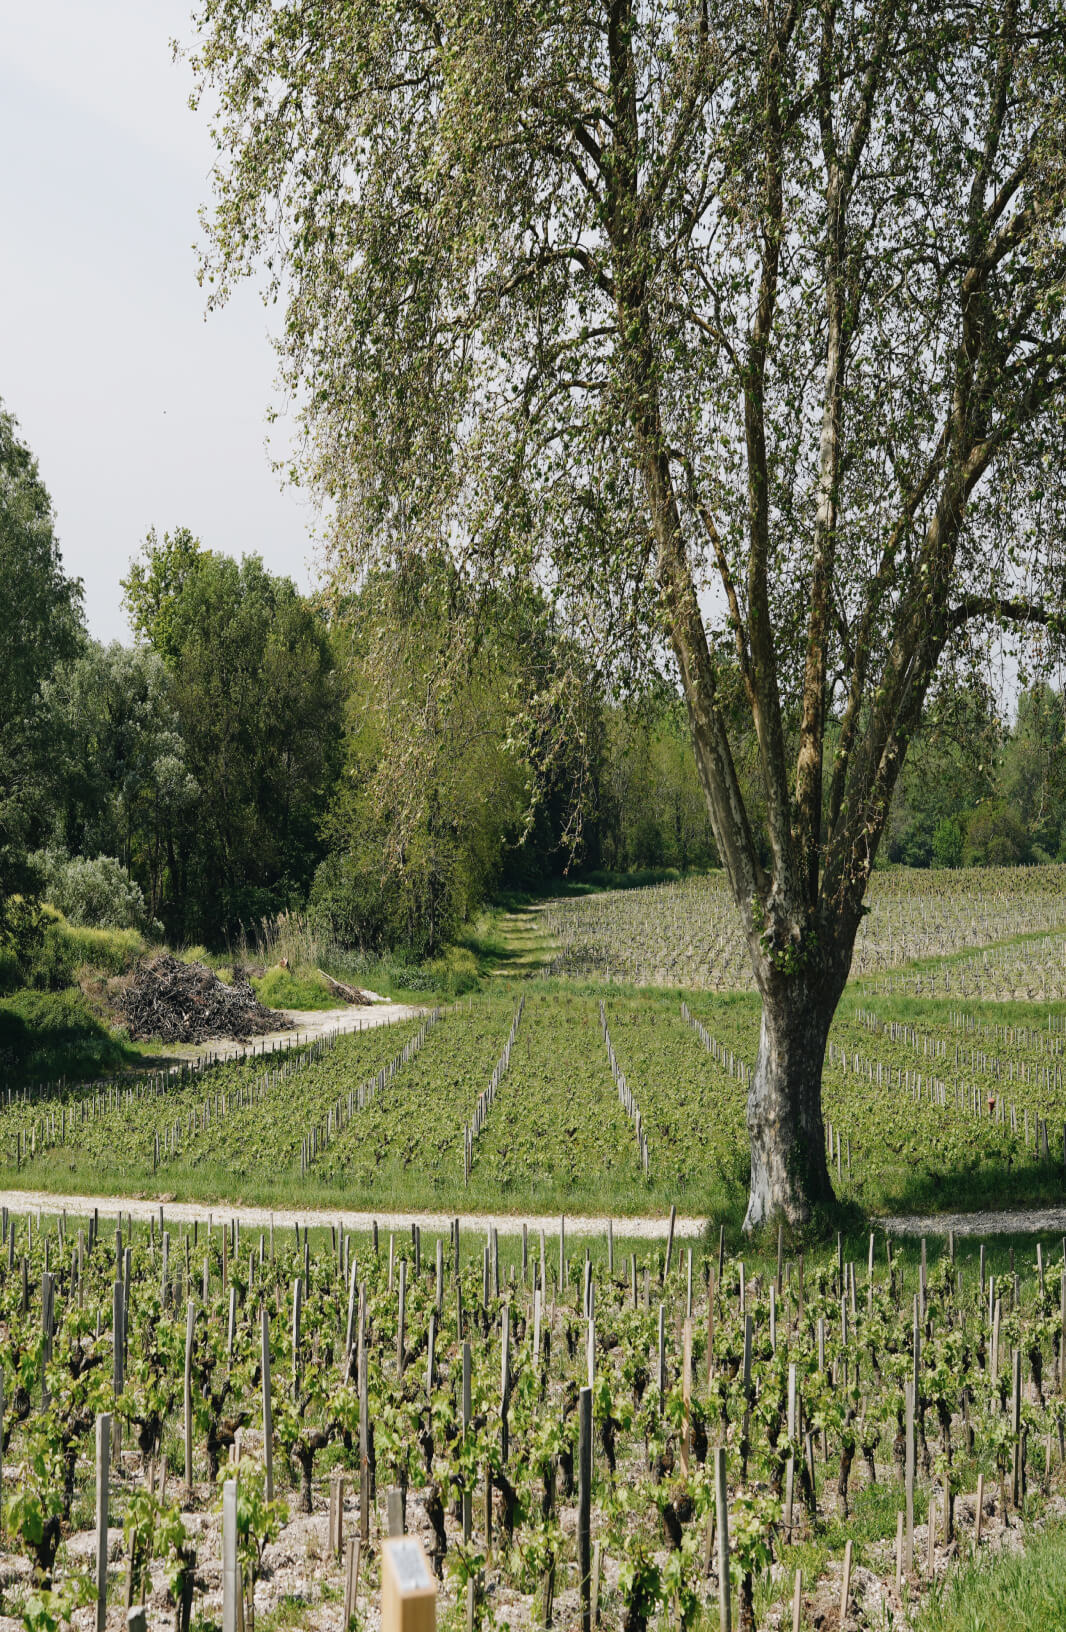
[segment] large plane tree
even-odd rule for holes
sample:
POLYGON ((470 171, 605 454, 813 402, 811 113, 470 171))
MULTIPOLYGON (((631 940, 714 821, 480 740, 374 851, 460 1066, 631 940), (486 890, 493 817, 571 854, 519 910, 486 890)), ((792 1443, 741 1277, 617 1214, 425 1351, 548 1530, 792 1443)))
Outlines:
POLYGON ((1060 0, 437 0, 200 0, 192 62, 200 97, 214 102, 218 159, 204 268, 217 301, 239 276, 258 270, 283 309, 282 367, 303 408, 305 477, 327 503, 337 562, 348 568, 448 543, 472 573, 537 575, 570 615, 676 662, 702 783, 762 997, 761 1042, 747 1110, 752 1153, 748 1228, 779 1215, 800 1226, 831 1198, 819 1088, 828 1029, 845 983, 893 787, 939 670, 1007 624, 1046 645, 1057 638, 1062 597, 1066 17, 1060 0), (760 824, 748 810, 738 774, 738 694, 758 745, 760 824))

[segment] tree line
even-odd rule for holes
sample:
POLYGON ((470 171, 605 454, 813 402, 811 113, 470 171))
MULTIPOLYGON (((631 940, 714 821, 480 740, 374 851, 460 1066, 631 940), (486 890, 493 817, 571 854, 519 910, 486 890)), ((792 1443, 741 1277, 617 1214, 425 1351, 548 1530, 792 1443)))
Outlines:
MULTIPOLYGON (((720 862, 678 692, 662 678, 620 694, 554 623, 548 603, 527 587, 475 590, 443 554, 369 575, 357 590, 312 601, 253 555, 238 562, 205 546, 186 529, 148 536, 122 585, 134 641, 101 645, 85 631, 79 584, 64 573, 48 492, 10 414, 0 419, 3 482, 0 590, 13 615, 0 628, 0 931, 9 942, 32 936, 36 900, 47 898, 76 922, 142 927, 175 941, 221 947, 282 911, 307 908, 318 927, 342 945, 432 956, 495 891, 544 889, 558 875, 710 867, 720 862)), ((932 700, 900 781, 886 833, 885 859, 919 867, 1044 861, 1066 857, 1066 714, 1062 692, 1041 681, 1022 691, 1013 726, 1004 725, 990 689, 973 677, 945 684, 932 700)), ((737 759, 763 851, 755 741, 737 759)))

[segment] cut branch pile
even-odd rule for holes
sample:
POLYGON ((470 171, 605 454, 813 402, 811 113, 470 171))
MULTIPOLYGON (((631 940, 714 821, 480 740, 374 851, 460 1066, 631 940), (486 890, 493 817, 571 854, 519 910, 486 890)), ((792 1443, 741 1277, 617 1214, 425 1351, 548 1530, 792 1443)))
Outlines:
POLYGON ((167 953, 139 963, 117 1003, 133 1040, 158 1039, 167 1043, 200 1043, 222 1036, 243 1040, 255 1035, 288 1028, 293 1024, 282 1013, 266 1008, 258 1000, 245 972, 235 967, 231 986, 223 983, 211 969, 200 963, 183 963, 167 953))

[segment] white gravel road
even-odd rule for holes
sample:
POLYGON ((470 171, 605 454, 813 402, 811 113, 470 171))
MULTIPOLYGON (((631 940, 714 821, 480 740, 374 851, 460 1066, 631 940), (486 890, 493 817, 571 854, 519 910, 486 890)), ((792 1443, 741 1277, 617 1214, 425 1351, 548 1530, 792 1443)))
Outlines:
MULTIPOLYGON (((69 1195, 32 1190, 0 1190, 0 1204, 14 1214, 38 1213, 53 1215, 64 1212, 75 1217, 90 1216, 96 1209, 102 1217, 116 1217, 121 1213, 143 1221, 158 1215, 161 1205, 168 1224, 205 1222, 209 1216, 218 1223, 238 1218, 242 1229, 268 1229, 272 1219, 276 1228, 290 1228, 295 1224, 312 1228, 339 1225, 347 1231, 367 1232, 377 1223, 380 1231, 408 1232, 413 1223, 426 1233, 447 1233, 456 1215, 441 1213, 376 1213, 343 1209, 276 1209, 202 1202, 180 1203, 166 1197, 69 1195)), ((494 1226, 501 1235, 520 1235, 524 1223, 530 1233, 559 1234, 559 1215, 459 1214, 460 1231, 483 1231, 494 1226)), ((666 1239, 670 1220, 665 1217, 624 1217, 611 1220, 616 1238, 666 1239)), ((608 1225, 607 1217, 565 1217, 567 1236, 606 1235, 608 1225)), ((676 1218, 675 1237, 691 1239, 699 1235, 707 1222, 700 1217, 676 1218)))

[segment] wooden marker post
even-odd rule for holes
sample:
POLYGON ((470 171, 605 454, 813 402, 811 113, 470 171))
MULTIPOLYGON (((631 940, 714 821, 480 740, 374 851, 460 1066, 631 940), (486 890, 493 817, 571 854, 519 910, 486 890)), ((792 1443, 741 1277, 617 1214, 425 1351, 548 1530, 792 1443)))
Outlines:
POLYGON ((261 1358, 263 1417, 263 1435, 266 1501, 273 1501, 273 1440, 269 1333, 269 1317, 265 1305, 261 1311, 261 1358))
POLYGON ((850 1596, 852 1565, 853 1543, 849 1538, 846 1543, 843 1567, 843 1574, 840 1613, 840 1623, 843 1628, 848 1611, 848 1604, 850 1596))
POLYGON ((915 1397, 913 1381, 905 1383, 905 1524, 903 1566, 903 1573, 909 1577, 913 1569, 915 1450, 915 1397))
POLYGON ((730 1590, 726 1463, 726 1451, 724 1445, 715 1449, 715 1485, 718 1553, 719 1603, 720 1632, 732 1632, 731 1609, 732 1603, 730 1590))
POLYGON ((358 1580, 360 1557, 360 1541, 354 1534, 347 1543, 343 1611, 343 1627, 347 1630, 352 1615, 356 1612, 358 1580))
POLYGON ((579 1392, 579 1443, 577 1535, 580 1608, 582 1632, 591 1632, 592 1615, 591 1592, 591 1495, 592 1473, 592 1387, 584 1387, 579 1392))
POLYGON ((96 1547, 95 1570, 96 1600, 96 1632, 103 1632, 106 1624, 107 1593, 108 1533, 111 1416, 105 1413, 96 1417, 96 1547))
MULTIPOLYGON (((469 1342, 464 1342, 462 1356, 462 1423, 464 1438, 469 1432, 472 1412, 471 1401, 471 1347, 469 1342)), ((470 1541, 472 1529, 472 1491, 466 1490, 462 1497, 462 1528, 464 1544, 470 1541)), ((383 1620, 383 1632, 385 1628, 383 1620)))
POLYGON ((683 1399, 684 1419, 681 1446, 681 1463, 682 1477, 687 1478, 689 1474, 692 1443, 691 1398, 692 1384, 692 1321, 689 1317, 684 1323, 683 1332, 683 1399))
POLYGON ((191 1373, 195 1318, 195 1303, 189 1299, 187 1306, 187 1319, 184 1372, 184 1439, 185 1487, 187 1500, 191 1500, 192 1492, 192 1418, 193 1414, 191 1373))
POLYGON ((437 1591, 430 1564, 421 1542, 415 1536, 387 1538, 382 1545, 381 1580, 381 1632, 435 1632, 437 1591))
POLYGON ((238 1632, 240 1582, 237 1549, 237 1479, 226 1479, 223 1488, 222 1564, 223 1592, 222 1632, 238 1632))

